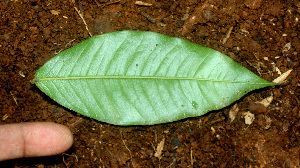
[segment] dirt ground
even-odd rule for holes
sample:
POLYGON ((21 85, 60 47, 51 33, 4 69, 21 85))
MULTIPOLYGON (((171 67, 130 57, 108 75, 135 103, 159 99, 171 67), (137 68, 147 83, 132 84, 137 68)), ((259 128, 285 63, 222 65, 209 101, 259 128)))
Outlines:
POLYGON ((102 0, 62 1, 45 0, 41 1, 29 0, 1 0, 0 5, 1 20, 0 25, 0 110, 0 124, 35 121, 47 121, 59 123, 68 126, 74 135, 75 141, 71 149, 60 155, 40 158, 11 160, 0 163, 0 167, 41 167, 165 167, 300 167, 300 104, 299 100, 300 94, 299 58, 300 54, 300 0, 247 0, 243 1, 233 0, 144 0, 142 4, 136 4, 136 0, 102 0), (73 46, 93 35, 101 34, 120 30, 139 30, 157 32, 171 36, 183 38, 195 43, 213 48, 227 55, 264 79, 271 81, 287 71, 293 69, 286 80, 286 84, 257 90, 248 94, 227 108, 198 117, 171 123, 151 126, 139 126, 123 127, 106 124, 80 115, 61 106, 42 93, 36 86, 30 83, 36 71, 46 62, 61 51, 73 46), (266 106, 254 102, 261 101, 268 97, 273 98, 272 102, 266 106), (245 114, 253 114, 255 118, 253 122, 246 124, 245 114), (160 143, 163 147, 161 157, 156 157, 157 148, 160 143), (237 113, 234 121, 231 115, 235 108, 237 113), (83 19, 78 15, 82 13, 83 19))

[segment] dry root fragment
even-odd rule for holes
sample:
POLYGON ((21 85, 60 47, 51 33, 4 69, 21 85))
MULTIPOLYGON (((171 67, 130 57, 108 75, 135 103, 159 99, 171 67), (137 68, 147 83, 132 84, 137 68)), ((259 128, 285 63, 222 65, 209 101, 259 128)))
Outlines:
POLYGON ((213 126, 212 128, 211 126, 212 134, 215 134, 216 132, 216 131, 213 126))
POLYGON ((224 45, 228 39, 229 38, 231 33, 233 29, 233 26, 231 26, 228 31, 225 37, 222 42, 224 45))
POLYGON ((265 129, 269 129, 271 125, 272 121, 270 117, 266 116, 265 117, 266 122, 265 129))
POLYGON ((282 74, 280 76, 273 80, 274 83, 283 83, 285 80, 290 74, 293 69, 289 70, 282 74))
POLYGON ((75 7, 74 8, 82 20, 86 28, 86 29, 91 37, 92 37, 92 36, 91 32, 90 32, 86 22, 81 12, 75 7))
POLYGON ((161 159, 162 151, 164 146, 165 140, 165 138, 163 138, 161 142, 158 144, 156 152, 156 153, 153 155, 159 159, 161 159))
POLYGON ((152 23, 155 23, 156 21, 157 20, 153 18, 149 15, 143 11, 141 11, 141 15, 145 17, 146 19, 152 23))
POLYGON ((235 104, 229 112, 230 123, 231 122, 233 122, 234 121, 239 110, 239 107, 238 109, 237 104, 235 104))
POLYGON ((290 42, 286 44, 285 45, 282 50, 283 54, 284 53, 290 50, 291 48, 291 43, 290 42))
POLYGON ((59 10, 50 10, 50 12, 54 15, 59 15, 61 11, 59 10))
POLYGON ((23 77, 24 79, 26 77, 21 69, 19 72, 19 75, 23 77))
POLYGON ((152 6, 152 4, 150 3, 146 3, 142 1, 137 1, 136 0, 135 5, 144 6, 152 6))
POLYGON ((102 4, 101 4, 97 1, 95 1, 97 5, 97 6, 102 8, 109 5, 113 4, 118 3, 121 1, 119 0, 114 0, 116 1, 112 1, 102 4))
POLYGON ((261 101, 258 101, 254 103, 259 103, 265 106, 265 107, 269 107, 269 106, 273 100, 273 96, 270 96, 266 98, 261 101))
POLYGON ((6 114, 2 116, 2 120, 5 121, 9 116, 6 114))

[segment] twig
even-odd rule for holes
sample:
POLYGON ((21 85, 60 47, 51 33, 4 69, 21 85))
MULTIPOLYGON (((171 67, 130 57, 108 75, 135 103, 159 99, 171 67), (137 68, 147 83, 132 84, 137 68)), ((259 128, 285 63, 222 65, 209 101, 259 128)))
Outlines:
POLYGON ((97 5, 97 6, 102 8, 109 5, 113 4, 118 3, 121 1, 119 0, 114 0, 116 1, 108 2, 103 4, 99 4, 99 2, 95 1, 97 5))
POLYGON ((66 155, 71 156, 67 154, 63 154, 63 163, 67 166, 65 167, 69 168, 68 164, 65 160, 64 156, 66 155))
POLYGON ((137 1, 136 0, 135 5, 144 6, 148 6, 148 7, 153 5, 150 3, 146 3, 142 1, 137 1))
POLYGON ((152 23, 155 23, 156 21, 156 20, 143 11, 141 11, 141 15, 143 16, 152 23))
POLYGON ((261 76, 261 74, 258 68, 246 60, 246 61, 250 66, 255 68, 260 76, 261 76))
POLYGON ((191 163, 191 167, 193 167, 193 161, 194 163, 193 154, 193 150, 191 148, 190 155, 191 163))
POLYGON ((205 126, 209 126, 219 122, 221 122, 225 120, 225 117, 221 117, 221 118, 214 120, 206 124, 205 126))
POLYGON ((94 1, 97 5, 99 8, 100 4, 98 1, 99 0, 95 0, 94 1))
POLYGON ((19 72, 19 75, 23 77, 24 79, 26 77, 21 69, 19 72))
POLYGON ((89 30, 84 18, 83 17, 79 10, 78 11, 77 7, 74 7, 76 11, 83 21, 83 23, 84 23, 87 30, 90 36, 92 37, 92 35, 89 30))
POLYGON ((74 39, 70 41, 65 45, 65 47, 69 47, 67 46, 69 45, 74 41, 77 39, 74 39))
POLYGON ((135 163, 134 165, 133 158, 131 152, 127 146, 124 139, 123 138, 122 132, 120 130, 121 138, 125 147, 129 152, 132 164, 133 167, 135 168, 135 163))
POLYGON ((8 114, 5 114, 2 118, 3 122, 4 121, 9 117, 8 114))
POLYGON ((224 38, 222 43, 225 44, 228 39, 229 38, 231 33, 233 29, 233 27, 231 26, 226 34, 225 38, 224 38))
POLYGON ((10 93, 12 96, 14 100, 14 101, 18 107, 18 103, 17 100, 14 96, 14 95, 10 90, 10 93))
POLYGON ((67 125, 70 129, 71 131, 75 131, 74 130, 79 124, 83 122, 83 119, 78 117, 77 118, 73 118, 69 123, 70 123, 72 124, 67 124, 67 125))

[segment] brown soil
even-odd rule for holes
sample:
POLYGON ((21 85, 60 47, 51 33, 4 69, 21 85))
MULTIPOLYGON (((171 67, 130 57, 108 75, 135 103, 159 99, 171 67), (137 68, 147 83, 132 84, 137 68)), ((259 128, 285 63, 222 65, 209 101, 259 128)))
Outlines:
POLYGON ((1 103, 0 124, 35 121, 49 121, 67 125, 72 131, 76 140, 73 147, 64 154, 50 157, 13 160, 0 163, 0 167, 300 167, 300 129, 299 80, 300 28, 299 24, 300 14, 300 0, 247 0, 243 1, 229 0, 144 0, 152 6, 135 5, 135 0, 122 0, 118 2, 113 0, 77 1, 73 3, 67 0, 62 1, 10 0, 2 0, 0 4, 1 17, 0 26, 0 88, 0 99, 1 103), (228 112, 233 109, 233 105, 219 111, 212 112, 207 115, 166 124, 151 126, 142 126, 122 127, 111 125, 87 118, 66 109, 56 103, 45 95, 35 86, 30 83, 37 69, 59 52, 77 44, 89 37, 89 33, 74 7, 81 11, 91 34, 95 35, 120 30, 140 30, 157 32, 171 36, 183 38, 195 43, 213 48, 229 56, 264 79, 271 81, 289 69, 293 69, 287 80, 286 85, 266 88, 252 92, 235 103, 239 109, 235 120, 232 123, 228 112), (249 111, 256 116, 253 123, 249 125, 245 123, 244 113, 249 111), (271 104, 267 107, 254 103, 270 96, 274 98, 271 104), (158 144, 165 138, 161 158, 154 157, 158 144), (223 40, 232 27, 232 31, 224 44, 223 40))

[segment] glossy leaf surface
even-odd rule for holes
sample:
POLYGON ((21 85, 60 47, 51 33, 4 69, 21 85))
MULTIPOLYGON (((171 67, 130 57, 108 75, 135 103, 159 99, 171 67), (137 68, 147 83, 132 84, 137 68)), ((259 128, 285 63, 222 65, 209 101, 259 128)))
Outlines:
POLYGON ((194 44, 182 39, 175 38, 152 32, 122 31, 95 36, 57 55, 38 70, 33 81, 45 93, 60 104, 83 115, 105 122, 117 125, 149 125, 170 122, 189 117, 200 116, 212 110, 222 109, 252 90, 277 84, 264 80, 223 54, 212 49, 194 44))

